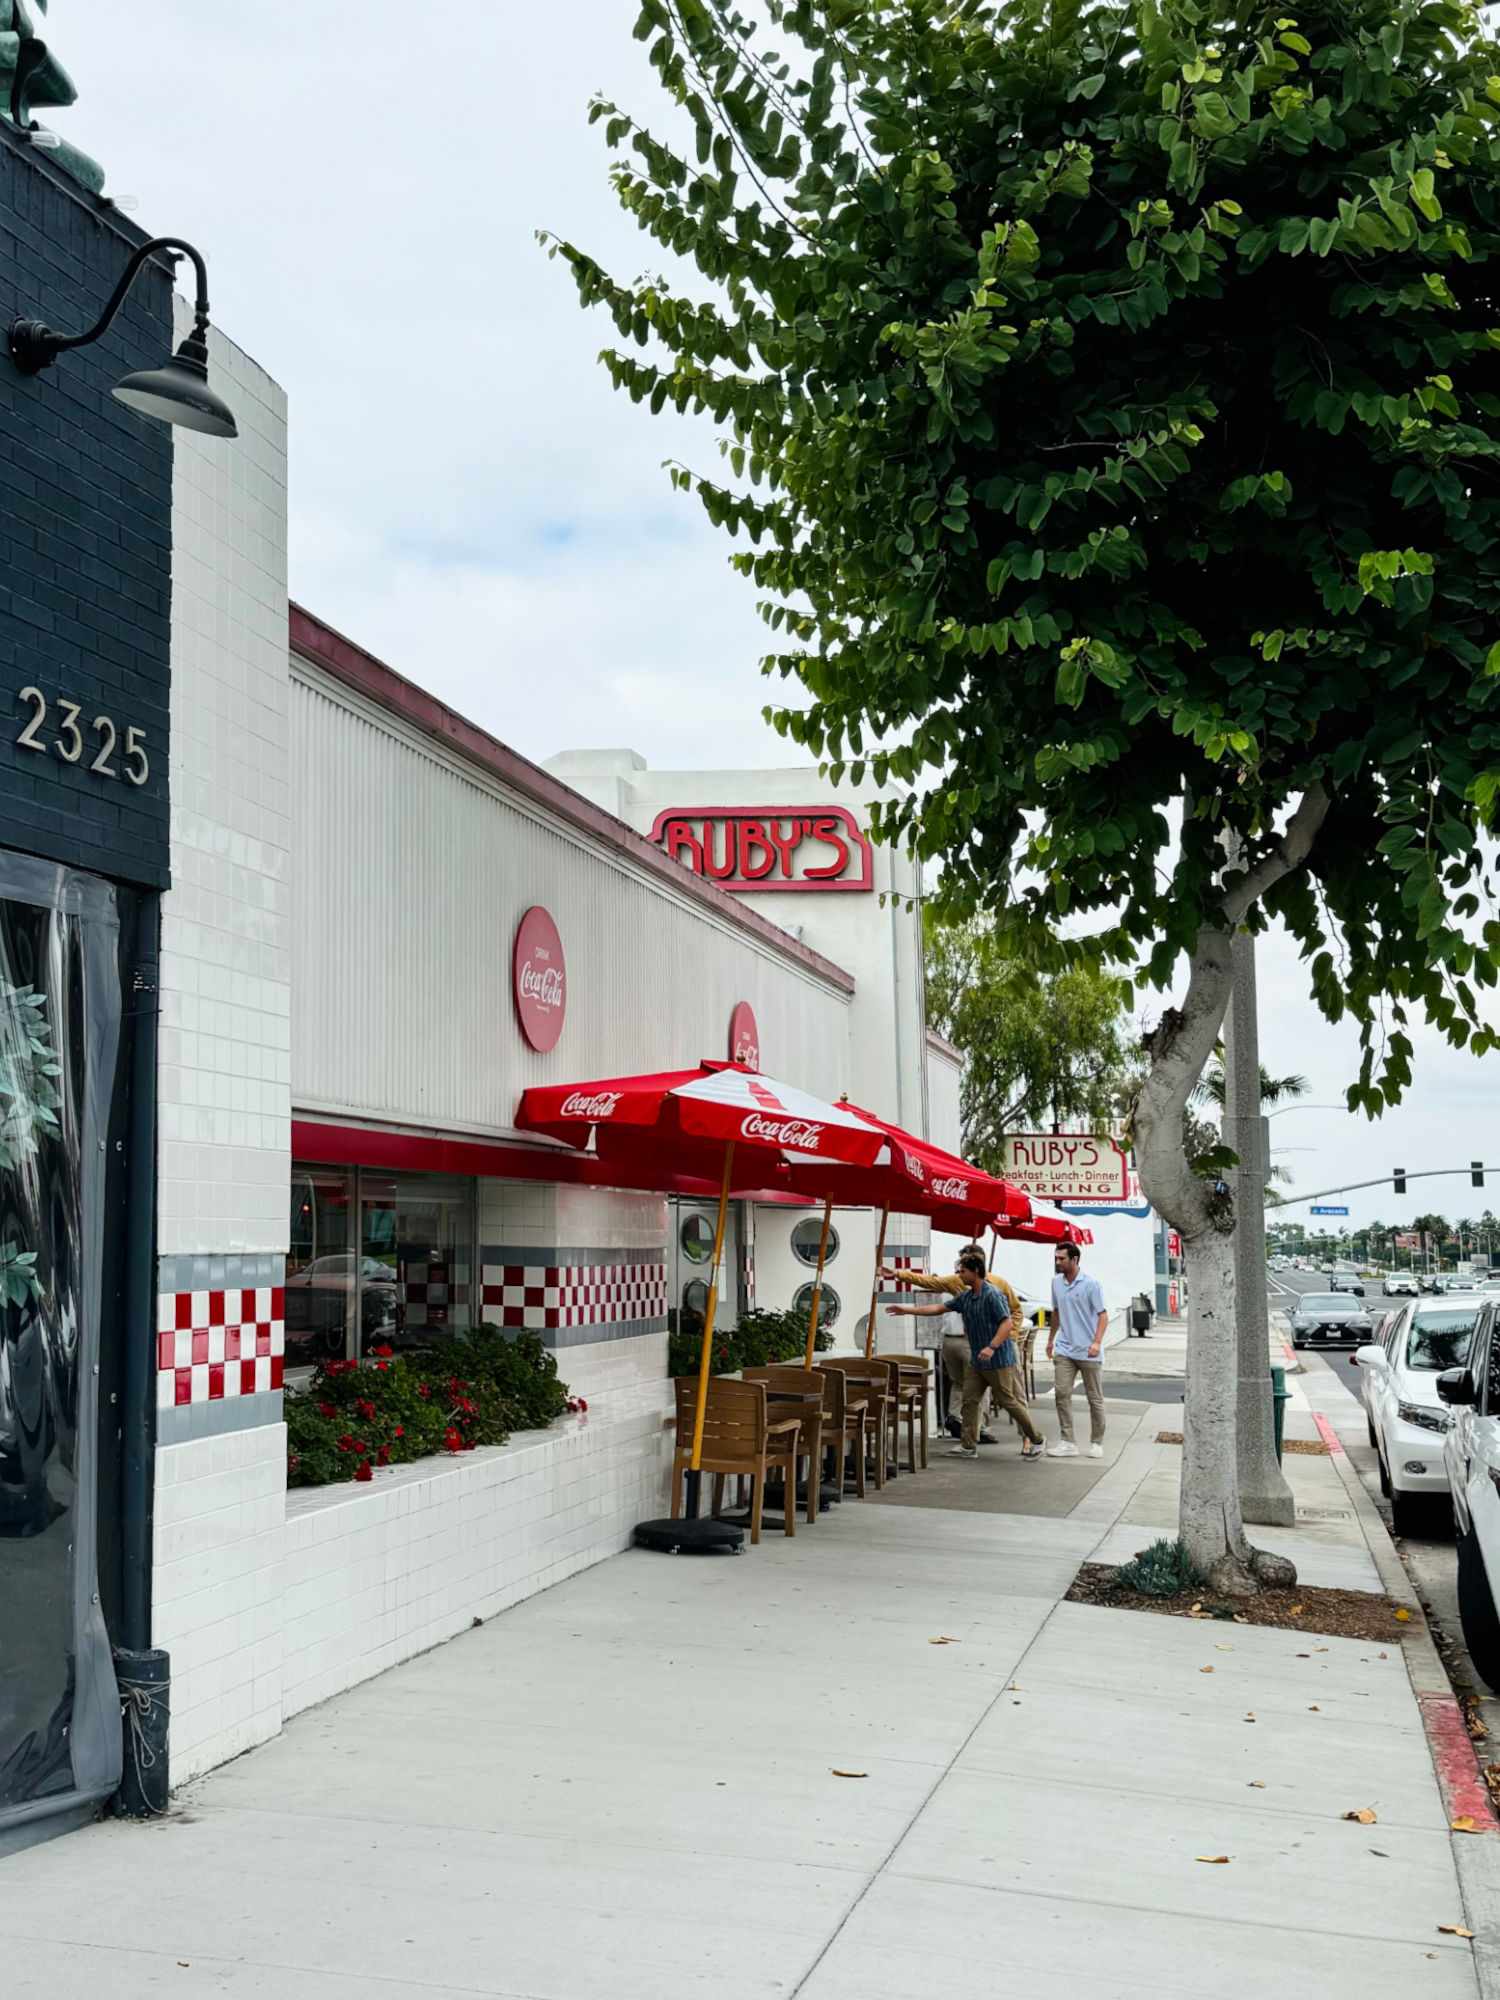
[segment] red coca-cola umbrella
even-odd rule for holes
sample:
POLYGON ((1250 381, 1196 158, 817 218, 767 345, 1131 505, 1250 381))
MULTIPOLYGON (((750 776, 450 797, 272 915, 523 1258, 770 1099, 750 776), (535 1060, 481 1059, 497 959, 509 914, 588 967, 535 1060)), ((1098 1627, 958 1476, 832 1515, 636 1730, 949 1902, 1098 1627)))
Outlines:
POLYGON ((994 1233, 1003 1239, 1055 1244, 1066 1242, 1083 1245, 1092 1243, 1092 1234, 1064 1217, 1035 1213, 1027 1220, 1009 1220, 995 1225, 994 1233))
MULTIPOLYGON (((811 1366, 831 1205, 882 1207, 866 1339, 866 1355, 873 1353, 879 1283, 890 1212, 923 1215, 944 1232, 973 1236, 1003 1220, 1020 1226, 1032 1215, 1029 1197, 1010 1182, 991 1176, 955 1155, 860 1107, 847 1107, 886 1135, 886 1145, 871 1168, 824 1168, 820 1181, 825 1203, 818 1272, 814 1288, 807 1366, 811 1366)), ((792 1184, 815 1192, 814 1180, 793 1161, 787 1171, 792 1184)))
POLYGON ((773 1186, 791 1160, 808 1174, 871 1166, 885 1143, 885 1134, 847 1104, 835 1105, 739 1064, 703 1061, 696 1069, 529 1089, 523 1094, 516 1125, 584 1148, 591 1138, 600 1157, 671 1175, 716 1174, 720 1188, 711 1277, 702 1338, 686 1520, 641 1523, 635 1538, 645 1546, 703 1551, 739 1545, 740 1531, 727 1523, 698 1520, 703 1425, 728 1202, 732 1188, 773 1186))

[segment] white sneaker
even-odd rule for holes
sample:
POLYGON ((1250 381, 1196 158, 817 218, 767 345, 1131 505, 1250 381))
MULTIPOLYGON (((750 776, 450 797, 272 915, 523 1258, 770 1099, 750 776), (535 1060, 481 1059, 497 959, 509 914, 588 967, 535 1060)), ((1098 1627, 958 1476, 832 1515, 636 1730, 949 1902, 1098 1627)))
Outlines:
POLYGON ((1088 1455, 1092 1458, 1099 1459, 1104 1455, 1102 1443, 1092 1442, 1088 1448, 1088 1455))
POLYGON ((971 1461, 977 1461, 979 1457, 979 1452, 977 1448, 966 1448, 962 1444, 949 1448, 945 1455, 950 1458, 956 1458, 971 1461))
POLYGON ((1065 1457, 1078 1455, 1078 1449, 1075 1443, 1068 1441, 1062 1441, 1048 1447, 1048 1455, 1055 1457, 1065 1457))

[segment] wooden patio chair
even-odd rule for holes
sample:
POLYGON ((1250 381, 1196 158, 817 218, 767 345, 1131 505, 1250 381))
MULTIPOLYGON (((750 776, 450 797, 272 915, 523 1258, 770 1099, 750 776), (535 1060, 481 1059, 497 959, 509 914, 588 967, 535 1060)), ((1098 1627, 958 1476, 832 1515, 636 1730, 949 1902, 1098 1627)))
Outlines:
POLYGON ((772 1403, 778 1388, 804 1393, 817 1390, 823 1394, 823 1405, 808 1404, 796 1420, 799 1426, 798 1454, 807 1459, 809 1470, 805 1504, 808 1524, 815 1524, 819 1509, 819 1478, 814 1476, 814 1468, 820 1468, 823 1451, 826 1445, 825 1416, 827 1404, 827 1391, 822 1374, 818 1370, 809 1371, 799 1364, 777 1363, 742 1368, 740 1380, 763 1383, 768 1392, 768 1406, 772 1403))
MULTIPOLYGON (((760 1542, 764 1490, 768 1471, 780 1468, 794 1497, 796 1488, 800 1424, 796 1418, 769 1422, 764 1384, 714 1376, 708 1383, 700 1464, 701 1471, 714 1474, 713 1514, 720 1513, 725 1476, 751 1479, 751 1544, 760 1542)), ((673 1461, 672 1518, 680 1517, 684 1474, 691 1466, 698 1391, 697 1376, 676 1378, 676 1442, 673 1461)), ((796 1499, 785 1510, 785 1534, 795 1535, 796 1499)))
MULTIPOLYGON (((888 1364, 862 1355, 835 1356, 824 1354, 818 1366, 843 1374, 854 1396, 865 1400, 866 1410, 860 1436, 857 1464, 862 1468, 868 1449, 874 1448, 873 1463, 877 1490, 884 1487, 887 1469, 887 1409, 891 1396, 891 1378, 888 1364)), ((863 1496, 864 1483, 857 1473, 856 1490, 863 1496)))
POLYGON ((894 1399, 890 1410, 892 1458, 899 1459, 901 1423, 904 1417, 907 1433, 907 1469, 914 1473, 918 1468, 917 1435, 920 1426, 920 1465, 923 1470, 929 1466, 929 1431, 928 1410, 929 1372, 927 1355, 918 1353, 896 1355, 875 1355, 869 1358, 890 1363, 898 1370, 894 1399))

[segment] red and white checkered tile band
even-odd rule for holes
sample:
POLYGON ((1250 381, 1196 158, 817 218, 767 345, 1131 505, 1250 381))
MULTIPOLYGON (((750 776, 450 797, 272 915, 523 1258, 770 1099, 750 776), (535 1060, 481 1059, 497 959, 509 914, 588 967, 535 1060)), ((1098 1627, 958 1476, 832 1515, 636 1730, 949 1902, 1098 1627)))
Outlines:
POLYGON ((655 1263, 558 1266, 484 1265, 482 1273, 482 1300, 485 1318, 493 1318, 497 1308, 499 1325, 540 1330, 664 1319, 667 1309, 665 1264, 655 1263))
MULTIPOLYGON (((889 1267, 898 1270, 912 1270, 925 1273, 926 1265, 926 1257, 921 1255, 894 1255, 889 1260, 889 1267)), ((900 1292, 907 1292, 916 1289, 909 1284, 898 1280, 895 1289, 900 1292)))
POLYGON ((158 1294, 158 1407, 203 1403, 281 1389, 284 1363, 284 1294, 281 1287, 158 1294))

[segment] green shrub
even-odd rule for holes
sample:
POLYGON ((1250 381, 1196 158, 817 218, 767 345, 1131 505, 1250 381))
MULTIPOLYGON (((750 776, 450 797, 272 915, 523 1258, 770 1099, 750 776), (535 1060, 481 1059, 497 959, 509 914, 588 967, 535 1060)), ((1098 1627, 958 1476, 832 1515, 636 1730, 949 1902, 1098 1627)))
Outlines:
POLYGON ((1170 1597, 1201 1586, 1203 1578, 1182 1540, 1159 1539, 1116 1570, 1116 1582, 1121 1586, 1150 1597, 1170 1597))
POLYGON ((536 1333, 510 1335, 487 1324, 469 1333, 453 1335, 431 1350, 396 1357, 388 1347, 375 1347, 368 1365, 332 1360, 317 1369, 307 1389, 287 1395, 288 1484, 303 1486, 372 1478, 374 1468, 443 1453, 456 1454, 479 1446, 503 1444, 513 1430, 544 1428, 568 1408, 586 1409, 558 1379, 555 1359, 536 1333))
MULTIPOLYGON (((709 1371, 714 1374, 735 1373, 741 1368, 804 1360, 809 1321, 807 1312, 790 1309, 783 1311, 752 1309, 741 1314, 734 1329, 716 1330, 709 1371)), ((668 1373, 672 1376, 696 1375, 700 1365, 701 1331, 674 1330, 669 1337, 668 1373)), ((833 1334, 821 1327, 814 1343, 819 1352, 833 1347, 833 1334)))

